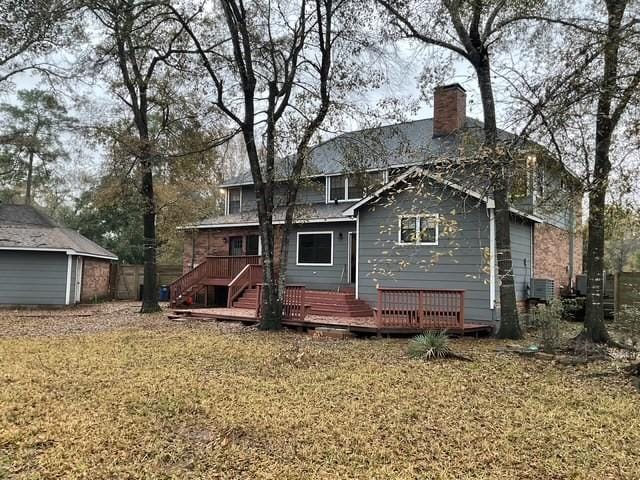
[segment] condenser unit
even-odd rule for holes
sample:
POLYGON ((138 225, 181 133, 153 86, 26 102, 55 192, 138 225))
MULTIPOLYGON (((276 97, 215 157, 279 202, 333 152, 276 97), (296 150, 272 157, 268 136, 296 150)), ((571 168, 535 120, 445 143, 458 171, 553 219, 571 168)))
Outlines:
POLYGON ((532 278, 531 283, 530 297, 543 301, 548 302, 554 298, 555 294, 555 283, 553 279, 548 279, 532 278))

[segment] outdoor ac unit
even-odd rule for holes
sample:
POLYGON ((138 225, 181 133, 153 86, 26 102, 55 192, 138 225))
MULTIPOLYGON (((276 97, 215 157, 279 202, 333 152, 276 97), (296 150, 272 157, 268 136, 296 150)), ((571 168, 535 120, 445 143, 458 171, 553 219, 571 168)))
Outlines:
POLYGON ((531 281, 531 290, 530 297, 538 299, 547 302, 553 299, 555 295, 554 292, 555 282, 551 279, 544 279, 532 278, 531 281))

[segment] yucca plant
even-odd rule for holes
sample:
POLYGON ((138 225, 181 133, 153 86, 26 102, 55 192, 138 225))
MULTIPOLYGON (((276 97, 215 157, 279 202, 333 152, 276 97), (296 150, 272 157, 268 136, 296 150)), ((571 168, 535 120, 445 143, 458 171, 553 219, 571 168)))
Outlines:
POLYGON ((408 354, 410 358, 417 359, 430 360, 444 358, 455 358, 465 360, 470 360, 453 352, 449 344, 449 339, 445 331, 427 331, 422 334, 420 334, 411 339, 408 345, 408 354))

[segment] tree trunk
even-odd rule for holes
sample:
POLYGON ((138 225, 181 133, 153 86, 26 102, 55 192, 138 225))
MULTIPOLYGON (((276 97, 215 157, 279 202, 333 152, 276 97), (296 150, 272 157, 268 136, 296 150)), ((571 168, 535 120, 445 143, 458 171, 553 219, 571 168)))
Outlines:
POLYGON ((34 152, 29 150, 28 164, 28 168, 26 184, 25 201, 25 205, 31 205, 32 201, 32 186, 33 170, 34 152))
POLYGON ((496 255, 500 285, 500 325, 497 336, 501 338, 518 339, 522 337, 522 333, 518 318, 512 263, 510 231, 510 217, 508 191, 508 185, 505 165, 497 155, 497 127, 489 58, 485 51, 472 60, 476 72, 483 105, 484 121, 485 143, 492 153, 489 167, 492 171, 493 185, 493 194, 495 206, 496 255))
POLYGON ((157 279, 156 254, 156 213, 153 183, 153 177, 151 160, 147 151, 141 162, 142 170, 142 186, 141 190, 144 201, 143 224, 143 233, 144 278, 143 297, 141 309, 141 313, 153 313, 161 310, 158 302, 159 298, 157 279))
POLYGON ((595 155, 591 189, 589 195, 588 241, 586 254, 587 294, 585 306, 584 336, 593 342, 602 343, 609 341, 609 337, 604 320, 603 297, 604 242, 605 234, 605 201, 611 165, 609 155, 612 137, 619 115, 615 115, 616 121, 612 117, 612 101, 619 92, 618 84, 618 59, 621 40, 620 32, 622 20, 627 2, 615 0, 606 0, 608 17, 607 34, 604 46, 603 73, 598 94, 595 155))
POLYGON ((500 326, 497 334, 498 338, 518 339, 522 338, 522 330, 519 322, 516 302, 515 287, 512 263, 510 235, 510 215, 507 191, 503 188, 494 189, 495 212, 496 250, 498 273, 500 284, 500 326))
MULTIPOLYGON (((260 330, 280 330, 282 323, 282 307, 284 291, 279 288, 278 273, 276 269, 275 252, 275 229, 271 220, 261 222, 261 233, 263 245, 262 251, 263 269, 263 282, 262 315, 259 326, 260 330)), ((272 213, 267 213, 267 216, 271 218, 272 213)))
POLYGON ((589 195, 588 240, 586 255, 587 295, 585 306, 584 334, 588 340, 598 343, 608 342, 609 337, 604 320, 603 298, 604 294, 604 248, 605 226, 605 202, 607 186, 607 181, 610 169, 609 152, 611 133, 608 117, 601 120, 599 116, 596 137, 596 148, 593 181, 589 195))

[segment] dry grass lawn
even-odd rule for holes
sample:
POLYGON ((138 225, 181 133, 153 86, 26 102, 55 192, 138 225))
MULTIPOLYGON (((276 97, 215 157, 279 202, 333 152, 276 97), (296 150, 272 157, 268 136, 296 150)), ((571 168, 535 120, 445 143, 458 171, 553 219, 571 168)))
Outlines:
POLYGON ((55 478, 120 479, 133 478, 324 479, 640 479, 640 396, 613 364, 603 363, 580 367, 560 367, 547 362, 496 352, 497 340, 454 340, 453 349, 474 358, 474 362, 442 361, 427 363, 407 359, 404 340, 322 341, 292 333, 263 333, 226 325, 171 323, 162 315, 140 318, 132 304, 108 304, 79 310, 52 312, 0 312, 0 478, 55 478))

